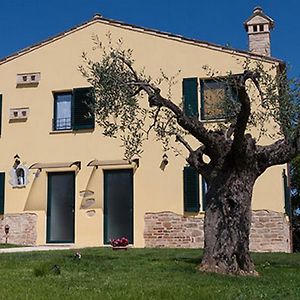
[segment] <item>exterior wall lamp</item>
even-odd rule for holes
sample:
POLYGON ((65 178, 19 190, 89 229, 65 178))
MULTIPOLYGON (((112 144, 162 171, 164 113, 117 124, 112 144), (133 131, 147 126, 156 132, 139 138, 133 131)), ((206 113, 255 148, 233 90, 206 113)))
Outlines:
POLYGON ((4 228, 5 234, 5 242, 7 245, 9 234, 10 227, 7 223, 4 228))
POLYGON ((169 162, 168 159, 168 158, 167 154, 165 154, 162 156, 162 160, 160 165, 160 169, 163 171, 164 171, 169 162))

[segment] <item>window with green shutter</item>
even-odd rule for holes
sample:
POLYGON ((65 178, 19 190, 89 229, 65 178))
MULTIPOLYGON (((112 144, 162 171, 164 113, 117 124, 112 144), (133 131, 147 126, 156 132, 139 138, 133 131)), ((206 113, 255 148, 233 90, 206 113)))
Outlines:
POLYGON ((4 214, 4 204, 5 198, 4 200, 5 196, 5 173, 1 172, 0 175, 0 214, 4 214))
POLYGON ((186 166, 188 167, 184 167, 183 173, 184 181, 184 211, 187 212, 199 212, 200 208, 199 197, 199 175, 197 171, 192 167, 190 166, 186 166))
POLYGON ((182 86, 183 92, 183 105, 184 111, 187 116, 192 117, 198 118, 199 117, 198 104, 198 78, 184 78, 183 81, 183 88, 182 86))
POLYGON ((53 130, 57 131, 62 130, 72 130, 89 129, 93 129, 95 120, 92 110, 93 99, 91 93, 91 88, 76 88, 69 92, 54 92, 54 109, 53 130))

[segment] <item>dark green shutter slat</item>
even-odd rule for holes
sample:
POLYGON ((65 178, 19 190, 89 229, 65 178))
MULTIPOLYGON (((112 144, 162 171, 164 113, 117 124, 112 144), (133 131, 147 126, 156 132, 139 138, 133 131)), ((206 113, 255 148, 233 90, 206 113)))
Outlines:
POLYGON ((91 93, 91 88, 76 88, 78 89, 74 89, 73 94, 73 121, 73 129, 93 129, 94 127, 95 120, 93 112, 91 115, 91 106, 93 102, 93 99, 91 93))
POLYGON ((282 176, 283 176, 284 194, 285 209, 285 213, 290 217, 291 217, 291 209, 290 192, 290 188, 289 188, 287 175, 285 174, 285 170, 283 170, 282 176))
POLYGON ((2 121, 2 96, 0 93, 0 135, 1 135, 2 121))
POLYGON ((206 199, 207 189, 207 185, 205 180, 203 176, 201 176, 202 182, 202 210, 205 211, 206 209, 206 199))
POLYGON ((5 173, 0 173, 0 214, 4 214, 4 205, 5 189, 5 173))
POLYGON ((190 117, 194 117, 198 118, 199 117, 198 106, 198 78, 184 78, 183 81, 183 106, 185 114, 190 117))
POLYGON ((199 197, 199 175, 195 169, 191 167, 185 167, 183 172, 184 178, 184 211, 189 212, 199 212, 200 208, 199 197))

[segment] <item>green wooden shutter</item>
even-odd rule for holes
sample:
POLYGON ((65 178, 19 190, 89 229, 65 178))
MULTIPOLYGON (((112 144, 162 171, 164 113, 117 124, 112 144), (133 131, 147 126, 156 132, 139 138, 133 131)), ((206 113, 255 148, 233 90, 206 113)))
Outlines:
POLYGON ((190 117, 194 117, 198 118, 199 117, 198 106, 198 78, 184 78, 183 81, 183 105, 185 114, 190 117))
POLYGON ((4 203, 5 187, 5 173, 0 173, 0 214, 4 214, 4 203))
POLYGON ((207 184, 203 176, 201 176, 202 186, 202 210, 205 211, 206 209, 206 200, 207 188, 207 184))
POLYGON ((93 104, 93 99, 91 93, 91 88, 78 88, 73 90, 73 107, 72 112, 73 110, 72 119, 73 129, 93 129, 95 121, 94 114, 92 113, 92 109, 91 105, 93 104))
POLYGON ((0 93, 0 135, 1 135, 2 121, 2 96, 0 93))
POLYGON ((291 217, 291 205, 290 194, 290 190, 287 176, 284 169, 282 175, 283 176, 283 180, 284 194, 284 198, 285 206, 284 204, 285 212, 289 217, 291 217))
POLYGON ((199 175, 197 171, 193 168, 189 166, 190 167, 185 167, 183 172, 184 180, 184 211, 189 212, 199 212, 200 208, 199 199, 199 175))

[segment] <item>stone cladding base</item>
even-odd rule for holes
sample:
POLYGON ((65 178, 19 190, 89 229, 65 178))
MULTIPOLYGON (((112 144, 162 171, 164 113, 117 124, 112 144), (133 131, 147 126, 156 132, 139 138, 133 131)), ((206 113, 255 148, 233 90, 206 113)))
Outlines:
MULTIPOLYGON (((203 230, 204 214, 197 217, 179 215, 172 212, 160 212, 156 213, 145 213, 145 229, 144 233, 145 247, 158 247, 181 248, 204 248, 204 234, 203 230)), ((252 211, 252 220, 250 236, 250 251, 255 252, 291 252, 290 224, 286 216, 282 213, 265 210, 252 211)))
POLYGON ((5 225, 9 225, 10 229, 9 230, 8 243, 12 244, 25 245, 35 245, 37 238, 37 229, 36 231, 37 223, 37 215, 33 213, 21 213, 19 214, 6 214, 0 217, 0 243, 5 243, 5 225))

